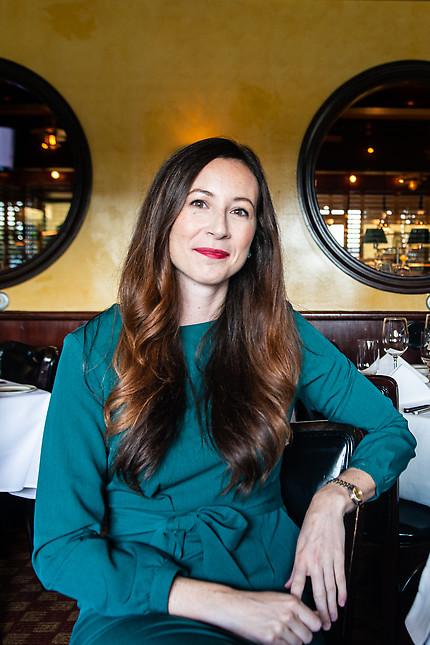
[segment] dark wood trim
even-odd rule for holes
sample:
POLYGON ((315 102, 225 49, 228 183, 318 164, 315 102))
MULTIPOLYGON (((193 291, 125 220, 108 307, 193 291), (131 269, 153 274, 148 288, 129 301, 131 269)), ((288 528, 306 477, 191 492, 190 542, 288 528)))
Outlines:
MULTIPOLYGON (((407 312, 401 311, 393 312, 362 311, 358 312, 301 312, 304 317, 316 327, 321 333, 338 347, 354 364, 356 360, 356 341, 360 338, 374 338, 381 341, 383 320, 387 316, 399 316, 406 317, 409 323, 413 322, 424 321, 427 312, 407 312)), ((419 352, 414 349, 408 349, 403 356, 409 363, 420 363, 419 352)))
POLYGON ((46 311, 4 311, 0 313, 0 321, 9 319, 14 320, 79 320, 86 321, 97 315, 101 312, 95 311, 74 311, 68 312, 46 311))
POLYGON ((343 111, 360 97, 377 88, 400 82, 416 79, 430 82, 430 62, 422 60, 399 60, 374 67, 365 71, 350 79, 334 91, 319 109, 312 120, 305 134, 299 155, 297 173, 297 183, 299 200, 306 224, 315 241, 329 259, 344 272, 368 286, 387 291, 399 293, 426 293, 430 291, 430 275, 409 277, 389 274, 367 266, 349 254, 344 248, 339 245, 331 234, 320 212, 315 186, 315 173, 318 157, 324 137, 343 111))
MULTIPOLYGON (((38 312, 6 311, 0 313, 0 341, 7 340, 16 340, 36 345, 53 345, 61 349, 66 335, 85 323, 99 313, 94 311, 68 312, 38 312)), ((388 315, 397 315, 406 317, 409 322, 424 321, 427 312, 376 312, 356 311, 352 312, 326 311, 317 312, 303 311, 302 315, 354 362, 356 357, 356 339, 365 337, 381 339, 383 318, 388 315)), ((416 350, 409 350, 404 354, 405 359, 411 362, 419 362, 420 360, 416 350)))
POLYGON ((0 341, 7 340, 15 340, 35 345, 51 345, 55 346, 61 350, 64 338, 66 335, 85 323, 100 312, 37 312, 7 311, 5 312, 0 312, 0 341))
POLYGON ((68 247, 73 241, 81 227, 88 209, 92 187, 92 165, 90 151, 87 140, 79 120, 68 103, 50 83, 31 70, 19 64, 0 57, 0 72, 3 78, 14 84, 19 84, 37 97, 41 102, 46 103, 66 132, 74 163, 75 174, 73 194, 69 211, 55 238, 41 251, 29 260, 13 268, 0 271, 0 287, 3 288, 20 283, 38 274, 52 264, 68 247))

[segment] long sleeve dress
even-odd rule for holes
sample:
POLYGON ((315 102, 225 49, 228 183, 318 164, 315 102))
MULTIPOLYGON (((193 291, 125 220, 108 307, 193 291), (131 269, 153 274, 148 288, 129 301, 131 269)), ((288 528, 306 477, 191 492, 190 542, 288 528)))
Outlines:
MULTIPOLYGON (((70 642, 76 645, 99 642, 95 639, 113 624, 135 624, 135 617, 164 622, 171 583, 177 574, 220 583, 244 590, 283 590, 293 566, 298 530, 282 503, 279 479, 280 463, 274 468, 263 487, 256 487, 247 498, 224 491, 226 466, 216 449, 202 435, 191 395, 179 434, 152 477, 142 483, 142 496, 134 492, 119 478, 108 473, 116 441, 106 442, 103 406, 115 382, 111 362, 122 324, 118 306, 114 306, 66 338, 54 386, 45 427, 36 500, 34 567, 44 586, 76 599, 81 611, 70 642)), ((296 322, 303 346, 303 361, 296 396, 331 419, 356 425, 368 431, 352 458, 351 466, 367 471, 375 481, 378 494, 391 486, 414 453, 415 442, 404 420, 387 400, 366 380, 342 354, 297 313, 296 322)), ((196 349, 211 323, 181 327, 185 358, 193 385, 198 389, 202 377, 195 360, 196 349)), ((134 642, 180 642, 178 635, 170 641, 140 639, 133 635, 134 642)), ((124 634, 113 642, 128 642, 124 634)), ((234 637, 222 643, 244 642, 234 637)), ((112 642, 101 636, 100 644, 112 642)), ((212 642, 205 635, 201 643, 212 642)))

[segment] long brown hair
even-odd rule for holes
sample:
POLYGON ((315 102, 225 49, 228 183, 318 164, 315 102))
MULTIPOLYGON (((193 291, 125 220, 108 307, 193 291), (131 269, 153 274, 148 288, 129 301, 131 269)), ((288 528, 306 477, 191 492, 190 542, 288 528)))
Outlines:
POLYGON ((301 353, 291 308, 286 298, 277 222, 267 183, 259 160, 250 149, 225 138, 212 138, 197 142, 177 152, 165 162, 157 174, 142 206, 123 270, 119 290, 119 301, 123 326, 113 361, 118 380, 105 405, 106 435, 111 437, 122 433, 114 462, 114 470, 136 491, 140 491, 140 482, 153 474, 179 430, 185 409, 185 389, 187 373, 179 332, 180 295, 174 268, 169 256, 169 234, 196 177, 205 166, 217 157, 241 160, 251 171, 259 183, 256 232, 251 247, 251 256, 239 272, 230 278, 226 301, 215 328, 210 355, 204 371, 204 399, 201 403, 206 421, 202 431, 206 439, 213 443, 224 458, 230 478, 226 490, 234 486, 246 495, 258 481, 264 481, 279 458, 289 434, 287 412, 293 398, 300 369, 301 353))

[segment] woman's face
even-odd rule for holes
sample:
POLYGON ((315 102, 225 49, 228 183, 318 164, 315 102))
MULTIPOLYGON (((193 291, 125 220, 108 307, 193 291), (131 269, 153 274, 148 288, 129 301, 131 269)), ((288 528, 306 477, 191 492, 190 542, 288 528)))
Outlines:
POLYGON ((229 278, 240 270, 245 263, 256 229, 256 212, 259 195, 259 187, 255 176, 243 162, 231 159, 217 158, 205 166, 199 174, 192 185, 183 207, 172 227, 169 240, 169 247, 171 260, 177 272, 181 288, 193 289, 196 285, 227 289, 229 278))

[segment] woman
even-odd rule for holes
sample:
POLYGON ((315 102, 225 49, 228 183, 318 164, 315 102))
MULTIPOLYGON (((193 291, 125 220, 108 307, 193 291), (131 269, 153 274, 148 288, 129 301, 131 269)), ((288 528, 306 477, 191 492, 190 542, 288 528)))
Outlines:
POLYGON ((66 338, 46 423, 36 503, 34 567, 45 586, 77 599, 81 611, 71 639, 72 644, 157 643, 320 643, 319 628, 328 629, 346 599, 343 541, 343 515, 355 507, 348 484, 359 488, 365 501, 389 487, 413 455, 414 442, 402 417, 348 361, 293 310, 286 300, 276 219, 263 171, 253 152, 227 139, 215 138, 198 142, 174 154, 160 169, 142 207, 120 282, 119 303, 66 338), (314 496, 300 533, 283 508, 279 484, 280 455, 289 436, 288 417, 297 396, 334 420, 353 423, 368 430, 343 478, 344 484, 328 483, 314 496), (310 609, 302 600, 306 577, 310 576, 316 611, 310 609))

